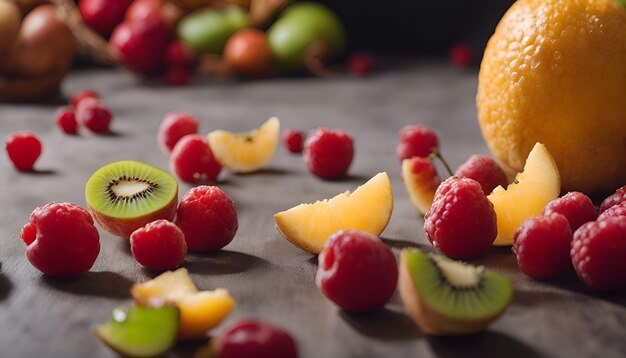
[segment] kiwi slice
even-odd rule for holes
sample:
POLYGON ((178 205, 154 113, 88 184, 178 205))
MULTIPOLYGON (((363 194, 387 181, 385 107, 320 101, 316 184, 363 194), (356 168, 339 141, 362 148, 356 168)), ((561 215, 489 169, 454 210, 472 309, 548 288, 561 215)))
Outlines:
POLYGON ((401 254, 400 265, 400 292, 402 300, 409 314, 425 333, 436 335, 454 335, 474 333, 483 330, 492 322, 502 314, 512 299, 513 290, 509 279, 500 274, 489 271, 480 266, 475 266, 452 260, 440 255, 431 255, 415 249, 404 249, 401 254))
POLYGON ((152 308, 141 306, 136 306, 126 310, 115 308, 110 319, 107 323, 93 327, 93 333, 108 346, 124 357, 153 357, 160 356, 174 346, 177 340, 179 321, 179 310, 174 306, 164 306, 157 308, 152 308))
POLYGON ((95 171, 87 181, 85 189, 86 202, 91 211, 94 218, 102 228, 117 236, 128 237, 137 229, 155 220, 162 219, 172 221, 176 215, 178 186, 176 179, 166 172, 162 170, 141 162, 133 161, 118 161, 106 165, 95 171))

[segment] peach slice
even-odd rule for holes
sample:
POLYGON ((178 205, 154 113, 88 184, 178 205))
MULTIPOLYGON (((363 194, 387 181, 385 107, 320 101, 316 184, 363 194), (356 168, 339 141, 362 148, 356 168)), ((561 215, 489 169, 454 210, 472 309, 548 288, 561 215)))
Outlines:
POLYGON ((296 246, 310 253, 319 254, 329 236, 337 231, 351 229, 364 231, 377 236, 382 233, 389 221, 393 210, 393 196, 391 184, 387 172, 378 174, 356 189, 353 193, 347 192, 338 195, 332 198, 309 204, 301 204, 288 210, 280 212, 274 215, 277 229, 284 238, 296 246))
POLYGON ((213 131, 208 134, 208 142, 215 157, 224 167, 236 173, 248 173, 257 171, 267 165, 273 157, 279 141, 280 127, 280 120, 276 117, 272 117, 258 128, 250 132, 238 133, 229 132, 224 130, 217 130, 213 131))
POLYGON ((427 158, 418 157, 402 160, 402 177, 411 202, 416 209, 424 216, 432 204, 437 187, 441 184, 441 180, 431 160, 427 158))
POLYGON ((135 301, 139 304, 153 307, 157 307, 167 304, 174 304, 180 309, 180 319, 179 338, 183 340, 199 339, 204 338, 207 332, 218 325, 227 316, 236 303, 230 296, 226 289, 217 289, 213 291, 199 291, 191 280, 186 269, 182 268, 175 271, 166 272, 147 282, 135 284, 131 289, 131 293, 135 301))
POLYGON ((553 158, 545 146, 537 142, 527 158, 523 172, 517 174, 515 181, 505 189, 501 186, 496 187, 487 198, 493 203, 496 213, 498 234, 493 245, 504 246, 513 244, 513 237, 517 228, 526 220, 532 217, 540 215, 547 204, 558 197, 560 190, 560 178, 557 166, 553 158))

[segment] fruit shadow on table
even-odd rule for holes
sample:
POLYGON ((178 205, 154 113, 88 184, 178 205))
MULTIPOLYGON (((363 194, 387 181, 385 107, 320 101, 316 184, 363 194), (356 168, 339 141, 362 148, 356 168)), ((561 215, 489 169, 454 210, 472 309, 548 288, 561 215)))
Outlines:
POLYGON ((206 275, 221 275, 239 273, 259 268, 270 265, 268 261, 252 255, 228 250, 221 250, 214 253, 201 253, 193 252, 188 255, 182 266, 186 268, 191 273, 206 275))
POLYGON ((426 339, 436 356, 444 358, 455 357, 466 357, 470 351, 472 357, 498 357, 517 358, 542 357, 543 355, 531 347, 503 333, 488 330, 476 334, 461 336, 427 336, 426 339))
POLYGON ((41 275, 40 280, 44 285, 69 293, 82 296, 92 296, 123 299, 127 299, 129 290, 134 283, 133 281, 117 273, 108 271, 102 271, 98 272, 90 271, 77 277, 63 278, 54 277, 46 275, 41 275))
POLYGON ((13 288, 13 284, 9 278, 4 274, 0 272, 0 302, 3 301, 9 297, 13 288))

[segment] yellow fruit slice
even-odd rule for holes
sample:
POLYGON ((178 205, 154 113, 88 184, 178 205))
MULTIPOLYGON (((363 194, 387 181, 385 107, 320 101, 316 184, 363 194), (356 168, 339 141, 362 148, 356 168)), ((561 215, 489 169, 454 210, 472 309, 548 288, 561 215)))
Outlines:
POLYGON ((551 201, 557 198, 560 192, 560 178, 557 166, 553 158, 544 145, 536 142, 526 161, 523 172, 517 174, 516 180, 505 189, 499 185, 487 198, 493 203, 496 213, 498 234, 494 244, 498 246, 512 245, 515 231, 523 221, 541 214, 545 206, 551 201))
POLYGON ((441 184, 441 180, 437 173, 435 168, 431 161, 426 158, 414 157, 402 161, 402 178, 409 196, 411 202, 416 209, 424 216, 432 204, 437 187, 441 184))
POLYGON ((208 142, 215 157, 224 167, 236 173, 248 173, 257 171, 267 165, 273 157, 279 141, 280 127, 280 120, 276 117, 272 117, 258 128, 252 131, 243 133, 235 133, 222 130, 217 130, 213 131, 208 134, 208 142))
POLYGON ((389 222, 393 208, 393 196, 391 184, 387 172, 378 174, 356 189, 353 193, 347 192, 338 195, 332 198, 309 204, 302 204, 274 215, 277 229, 283 237, 299 248, 314 254, 320 253, 327 238, 338 230, 347 229, 361 230, 376 235, 381 234, 389 222))
POLYGON ((217 289, 213 291, 199 291, 191 280, 186 269, 182 268, 175 271, 166 272, 147 282, 135 284, 131 289, 131 293, 135 301, 139 304, 148 306, 157 307, 167 304, 174 304, 180 309, 180 317, 179 338, 185 340, 199 339, 204 338, 207 332, 218 325, 229 313, 235 305, 235 301, 230 296, 226 289, 217 289))

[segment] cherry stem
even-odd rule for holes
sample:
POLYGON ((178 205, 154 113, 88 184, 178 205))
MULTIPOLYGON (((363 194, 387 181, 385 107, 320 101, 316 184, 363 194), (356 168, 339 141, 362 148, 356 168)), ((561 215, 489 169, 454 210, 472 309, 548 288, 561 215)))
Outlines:
POLYGON ((451 168, 443 156, 439 151, 438 149, 434 148, 429 156, 430 159, 432 160, 436 158, 437 159, 441 162, 449 174, 450 176, 454 176, 454 174, 451 169, 451 168))

